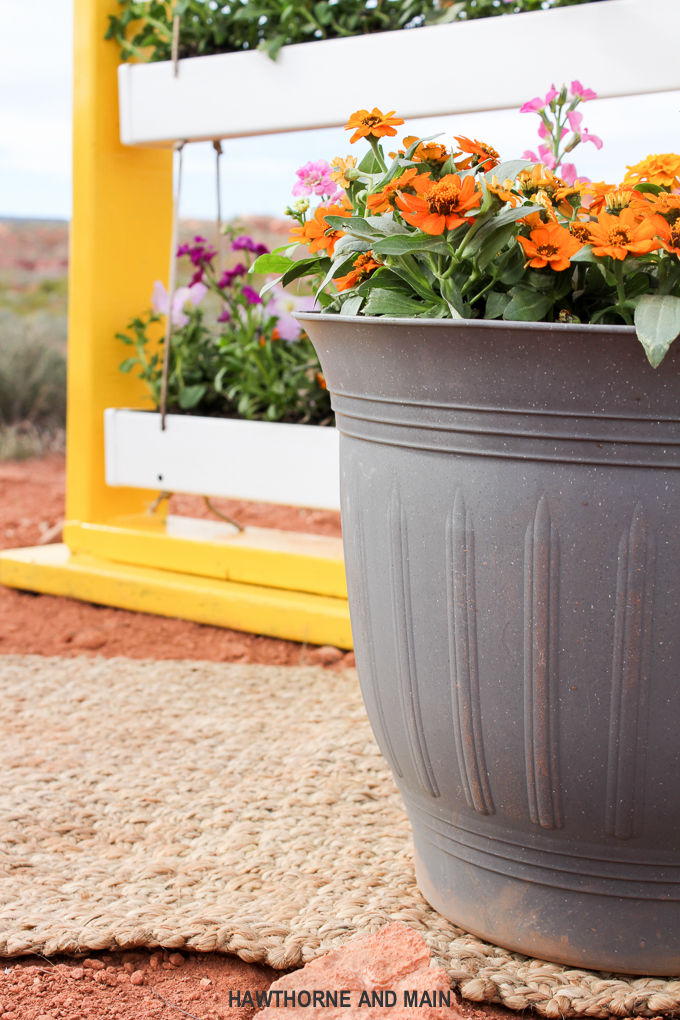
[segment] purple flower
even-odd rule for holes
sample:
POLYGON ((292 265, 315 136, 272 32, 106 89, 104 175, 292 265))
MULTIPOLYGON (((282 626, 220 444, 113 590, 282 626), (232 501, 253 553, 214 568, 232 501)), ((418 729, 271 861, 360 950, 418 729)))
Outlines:
POLYGON ((221 315, 217 318, 217 322, 225 323, 230 321, 231 317, 230 311, 225 304, 222 310, 221 315))
POLYGON ((199 268, 203 267, 210 263, 217 254, 216 250, 207 244, 206 240, 199 236, 194 237, 194 245, 184 244, 179 246, 177 250, 177 257, 189 256, 193 265, 199 268))
POLYGON ((336 190, 335 185, 330 177, 330 167, 326 160, 319 160, 315 162, 309 162, 297 170, 296 174, 299 179, 292 189, 292 193, 295 197, 313 195, 327 195, 332 193, 336 190))
POLYGON ((256 243, 253 238, 247 235, 240 235, 233 240, 232 247, 233 250, 247 250, 259 256, 260 255, 269 253, 269 250, 266 245, 260 243, 256 243))
POLYGON ((233 285, 235 279, 247 273, 247 267, 241 263, 239 263, 230 270, 226 270, 218 282, 218 287, 223 288, 229 287, 233 285))
POLYGON ((204 267, 199 267, 193 275, 188 286, 192 286, 197 283, 201 283, 203 281, 204 273, 204 267))
POLYGON ((588 101, 597 98, 597 93, 590 89, 585 88, 578 80, 572 81, 570 91, 573 96, 578 96, 583 101, 588 101))
POLYGON ((242 293, 246 300, 249 305, 263 304, 262 300, 258 293, 254 289, 247 285, 242 288, 242 293))
MULTIPOLYGON (((173 295, 172 308, 172 323, 182 328, 190 321, 188 316, 184 313, 183 309, 188 300, 196 307, 206 294, 208 289, 203 283, 197 282, 191 286, 178 288, 173 295)), ((156 314, 168 314, 168 293, 162 281, 155 281, 152 296, 152 307, 156 314)))

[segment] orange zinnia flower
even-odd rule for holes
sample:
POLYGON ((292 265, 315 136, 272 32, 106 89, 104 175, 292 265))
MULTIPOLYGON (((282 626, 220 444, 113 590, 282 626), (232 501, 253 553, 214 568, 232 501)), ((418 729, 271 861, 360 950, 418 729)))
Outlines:
POLYGON ((644 181, 666 187, 677 187, 680 183, 680 155, 669 153, 651 155, 637 164, 627 167, 627 172, 623 183, 633 185, 644 181))
POLYGON ((570 232, 577 240, 583 244, 590 242, 591 238, 589 227, 587 223, 583 222, 572 222, 569 227, 570 232))
POLYGON ((467 176, 463 180, 457 175, 446 175, 436 182, 424 174, 420 174, 413 180, 412 185, 417 192, 415 196, 399 192, 397 199, 397 204, 405 221, 427 234, 440 235, 446 230, 451 230, 465 223, 471 222, 471 218, 461 215, 481 203, 481 191, 477 190, 473 176, 467 176))
POLYGON ((582 206, 587 209, 593 215, 597 215, 605 206, 605 202, 607 194, 618 190, 617 186, 600 181, 587 183, 584 189, 584 196, 582 206))
POLYGON ((643 194, 632 190, 630 204, 636 213, 644 216, 661 215, 673 224, 680 216, 680 194, 670 194, 662 192, 657 195, 647 193, 643 194))
POLYGON ((362 137, 371 137, 378 138, 386 136, 393 136, 397 134, 395 127, 404 123, 403 119, 394 117, 395 110, 384 114, 377 108, 373 108, 372 112, 365 110, 359 110, 352 114, 344 130, 354 130, 355 132, 349 141, 353 144, 362 137))
POLYGON ((485 171, 492 169, 500 164, 500 157, 494 148, 486 143, 475 140, 474 141, 464 136, 455 136, 455 140, 462 151, 472 154, 472 159, 471 161, 473 166, 482 165, 485 171))
POLYGON ((488 190, 497 196, 503 202, 510 202, 513 208, 517 206, 520 198, 511 191, 514 182, 508 178, 501 184, 496 175, 493 175, 491 183, 488 186, 488 190))
POLYGON ((639 222, 633 210, 629 207, 623 209, 618 216, 602 211, 595 221, 588 223, 594 255, 608 256, 623 261, 629 254, 646 254, 660 247, 660 242, 655 239, 656 227, 649 218, 639 222))
POLYGON ((371 251, 360 254, 353 264, 354 268, 346 276, 334 279, 335 285, 339 292, 349 289, 368 276, 381 265, 373 259, 371 251))
POLYGON ((518 234, 518 240, 522 245, 528 260, 527 264, 534 268, 543 268, 548 265, 557 272, 569 268, 571 256, 581 249, 582 244, 564 228, 556 223, 550 223, 531 231, 529 239, 518 234))
POLYGON ((368 197, 367 202, 367 207, 374 215, 382 213, 387 211, 391 208, 396 197, 397 192, 412 184, 413 178, 419 175, 417 169, 413 168, 408 168, 401 176, 390 181, 380 192, 368 197))
POLYGON ((326 249, 328 255, 333 255, 335 244, 339 238, 345 235, 344 231, 334 230, 327 235, 326 233, 330 228, 325 218, 328 215, 341 216, 345 217, 349 215, 347 210, 337 205, 332 205, 326 208, 320 206, 315 210, 314 217, 299 226, 291 228, 289 241, 295 243, 308 244, 310 254, 322 249, 326 249))
POLYGON ((648 221, 654 224, 657 234, 660 239, 661 246, 668 252, 675 255, 680 259, 680 219, 677 219, 673 224, 669 224, 663 217, 656 215, 648 221))
POLYGON ((357 158, 349 155, 344 159, 341 157, 335 157, 330 164, 331 168, 330 177, 339 187, 345 189, 349 188, 351 183, 346 175, 348 170, 352 170, 357 167, 357 158))

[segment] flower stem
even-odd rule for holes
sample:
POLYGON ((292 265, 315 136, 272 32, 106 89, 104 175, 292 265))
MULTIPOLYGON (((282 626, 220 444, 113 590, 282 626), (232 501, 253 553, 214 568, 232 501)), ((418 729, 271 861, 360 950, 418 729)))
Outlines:
POLYGON ((387 172, 387 168, 379 146, 379 142, 377 138, 372 135, 368 135, 368 140, 377 161, 383 173, 387 172))

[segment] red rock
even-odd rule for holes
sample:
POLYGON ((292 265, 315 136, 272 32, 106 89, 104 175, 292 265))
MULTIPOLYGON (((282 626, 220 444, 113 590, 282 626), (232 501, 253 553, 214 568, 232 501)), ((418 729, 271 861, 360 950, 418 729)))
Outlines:
POLYGON ((87 958, 83 963, 83 968, 96 971, 103 970, 105 965, 101 960, 94 958, 87 958))
POLYGON ((274 982, 269 991, 289 992, 288 1006, 284 1006, 284 995, 280 995, 278 1008, 275 995, 272 1004, 257 1014, 257 1020, 290 1020, 295 1016, 331 1020, 421 1020, 463 1020, 444 968, 430 966, 431 951, 417 932, 400 923, 392 923, 373 934, 352 939, 341 948, 274 982), (313 990, 338 991, 337 1006, 317 1003, 313 1005, 313 990), (311 1003, 292 1006, 290 996, 293 991, 297 994, 309 992, 311 1003), (405 992, 417 995, 417 1008, 405 1003, 405 992), (341 1006, 341 990, 348 991, 349 1008, 341 1006), (394 994, 394 1004, 390 1009, 385 994, 388 990, 394 994), (445 1005, 446 995, 450 996, 451 1006, 445 1005), (379 1005, 382 992, 383 1006, 379 1005))
POLYGON ((75 980, 81 980, 84 976, 84 968, 80 967, 69 968, 69 975, 75 980))
POLYGON ((185 961, 183 956, 179 953, 174 953, 169 956, 169 963, 174 967, 181 967, 185 961))
POLYGON ((211 985, 211 981, 208 977, 204 977, 200 979, 199 983, 201 986, 206 988, 211 985))
POLYGON ((310 654, 310 659, 325 666, 334 664, 343 658, 343 652, 338 648, 331 646, 322 646, 310 654))
POLYGON ((356 668, 355 652, 347 652, 343 658, 343 662, 342 664, 344 668, 356 668))
POLYGON ((86 629, 78 633, 73 637, 72 642, 74 646, 88 650, 95 650, 100 648, 107 642, 107 637, 100 631, 93 628, 86 629))
POLYGON ((144 984, 145 978, 144 971, 138 970, 131 974, 130 979, 130 983, 136 986, 140 986, 144 984))

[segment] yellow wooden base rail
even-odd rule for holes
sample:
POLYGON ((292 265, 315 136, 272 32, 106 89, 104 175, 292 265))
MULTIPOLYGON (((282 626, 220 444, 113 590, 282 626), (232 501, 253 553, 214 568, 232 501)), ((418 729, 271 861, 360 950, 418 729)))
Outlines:
POLYGON ((117 518, 105 524, 67 522, 64 529, 64 540, 73 553, 84 553, 113 561, 209 577, 346 599, 347 592, 341 539, 308 534, 247 526, 241 533, 226 523, 170 515, 164 520, 156 515, 141 514, 117 518))
POLYGON ((314 644, 329 644, 345 649, 353 648, 347 599, 259 585, 240 583, 176 571, 120 563, 84 553, 72 553, 65 544, 22 549, 6 550, 0 554, 0 583, 15 588, 68 597, 130 610, 186 619, 208 624, 314 644))

